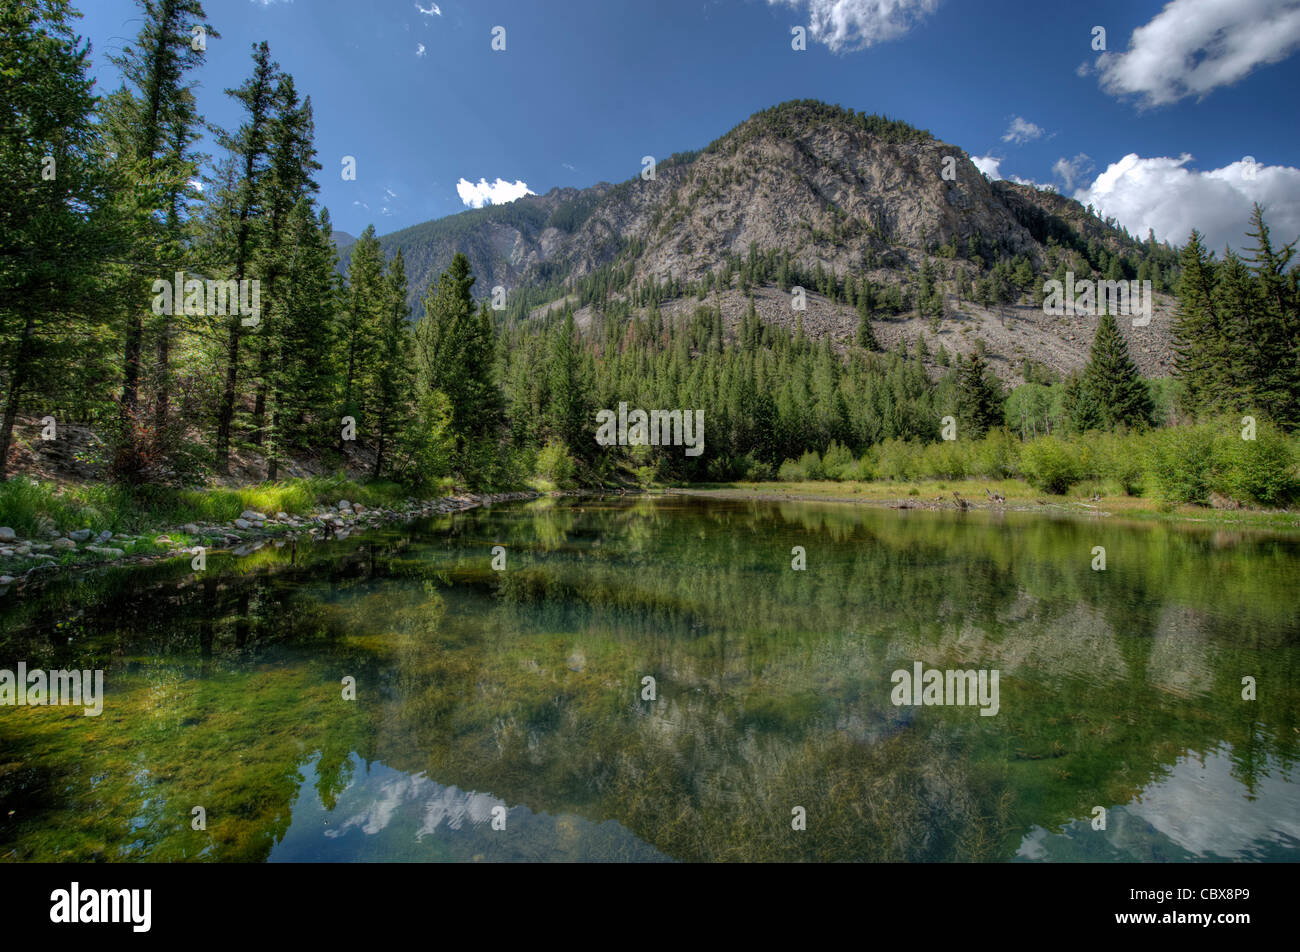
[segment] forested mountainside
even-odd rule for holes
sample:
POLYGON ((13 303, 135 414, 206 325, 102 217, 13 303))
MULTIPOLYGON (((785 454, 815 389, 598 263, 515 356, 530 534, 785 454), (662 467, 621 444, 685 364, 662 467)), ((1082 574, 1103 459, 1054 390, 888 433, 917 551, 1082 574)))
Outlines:
MULTIPOLYGON (((420 316, 424 292, 457 253, 465 254, 476 277, 475 295, 484 300, 495 286, 507 289, 507 312, 518 318, 552 302, 577 302, 579 328, 589 326, 596 300, 680 310, 708 294, 733 336, 754 297, 762 318, 794 329, 800 317, 809 336, 842 343, 855 337, 859 297, 869 297, 872 311, 890 319, 877 334, 884 347, 929 334, 937 351, 935 319, 960 318, 947 349, 965 353, 980 339, 1002 378, 1019 381, 1026 357, 1063 373, 1083 364, 1093 326, 1034 313, 1045 279, 1072 271, 1080 277, 1153 280, 1159 308, 1167 310, 1177 271, 1177 251, 1150 238, 1141 242, 1077 202, 1047 190, 985 178, 965 152, 903 122, 798 100, 761 111, 697 153, 676 154, 654 165, 653 178, 638 175, 614 187, 604 182, 583 190, 558 189, 407 228, 378 238, 386 258, 403 249, 413 320, 420 316), (785 297, 796 283, 810 291, 805 312, 795 313, 785 297)), ((1167 375, 1171 366, 1168 320, 1135 331, 1135 360, 1147 375, 1167 375)), ((352 246, 340 247, 340 268, 346 271, 352 246)))

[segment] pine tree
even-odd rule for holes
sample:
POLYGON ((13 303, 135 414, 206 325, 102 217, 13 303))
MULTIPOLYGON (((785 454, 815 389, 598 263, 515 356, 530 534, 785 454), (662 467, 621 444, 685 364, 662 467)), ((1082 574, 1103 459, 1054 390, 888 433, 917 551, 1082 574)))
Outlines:
POLYGON ((387 308, 386 293, 383 276, 383 255, 373 225, 368 225, 351 249, 347 278, 347 302, 340 326, 341 415, 354 417, 369 432, 373 432, 373 420, 369 419, 366 399, 373 372, 379 325, 387 308))
POLYGON ((965 361, 958 372, 958 408, 957 417, 961 434, 966 438, 974 440, 982 438, 989 430, 1002 425, 1004 397, 1001 385, 992 375, 983 356, 976 351, 965 361))
POLYGON ((103 263, 120 234, 108 203, 101 163, 102 147, 93 114, 95 103, 88 46, 74 34, 70 21, 79 15, 63 0, 35 0, 0 5, 0 170, 0 328, 0 388, 4 413, 0 423, 0 479, 5 478, 16 417, 34 392, 56 392, 79 363, 94 357, 95 334, 87 317, 102 290, 103 263))
POLYGON ((1219 391, 1219 375, 1225 363, 1225 340, 1216 304, 1216 267, 1211 253, 1203 246, 1201 234, 1194 229, 1181 253, 1181 275, 1178 288, 1178 310, 1173 329, 1174 371, 1183 384, 1185 409, 1193 413, 1202 412, 1219 391))
POLYGON ((470 478, 484 478, 491 465, 489 442, 500 414, 500 395, 493 378, 494 333, 486 303, 476 312, 471 290, 475 281, 467 256, 458 252, 435 286, 430 287, 425 299, 425 313, 416 328, 415 353, 418 393, 442 392, 447 398, 456 465, 470 478))
POLYGON ((1139 429, 1151 426, 1154 406, 1148 389, 1129 354, 1127 343, 1119 330, 1115 317, 1107 311, 1101 316, 1081 385, 1095 411, 1099 427, 1110 429, 1120 426, 1139 429))
MULTIPOLYGON (((170 280, 172 273, 184 269, 183 205, 194 193, 191 182, 197 174, 197 157, 190 150, 202 132, 191 84, 184 81, 186 73, 204 64, 204 44, 195 44, 191 29, 198 26, 209 36, 219 36, 208 24, 200 0, 137 0, 144 21, 136 40, 110 59, 122 72, 124 83, 108 100, 104 125, 122 189, 115 190, 119 215, 131 225, 125 256, 134 270, 117 276, 123 321, 122 390, 119 406, 121 429, 115 470, 131 480, 142 475, 135 468, 145 429, 137 415, 144 372, 145 313, 152 296, 148 293, 154 279, 170 280)), ((165 314, 153 317, 157 345, 157 364, 152 375, 155 383, 154 422, 159 429, 166 423, 170 390, 170 346, 173 318, 165 314)))
MULTIPOLYGON (((274 101, 275 115, 270 124, 268 138, 269 165, 267 170, 265 193, 261 202, 262 240, 255 256, 255 270, 259 274, 264 298, 273 302, 281 293, 280 278, 287 266, 283 238, 289 216, 301 198, 312 196, 320 189, 313 176, 322 166, 315 160, 314 127, 310 98, 300 104, 292 77, 282 74, 278 80, 274 101)), ((252 349, 256 355, 257 379, 253 415, 254 443, 261 443, 265 424, 269 361, 274 350, 275 328, 267 324, 252 340, 252 349)))
POLYGON ((1261 205, 1255 203, 1251 219, 1252 229, 1246 236, 1254 240, 1249 259, 1254 278, 1257 314, 1250 330, 1249 342, 1252 350, 1250 370, 1256 405, 1275 421, 1286 427, 1300 426, 1300 323, 1300 295, 1297 283, 1297 269, 1287 270, 1296 250, 1296 241, 1274 250, 1261 205))
POLYGON ((399 431, 409 423, 407 411, 411 401, 413 381, 411 358, 411 335, 408 321, 410 310, 406 302, 407 281, 402 250, 398 248, 388 266, 384 284, 384 312, 378 335, 374 376, 375 386, 373 404, 377 436, 377 446, 373 475, 377 478, 382 474, 386 448, 392 434, 399 431))
POLYGON ((332 334, 337 301, 336 258, 331 241, 332 228, 326 211, 316 220, 309 198, 300 198, 289 215, 285 228, 285 243, 289 252, 280 283, 281 291, 272 302, 271 327, 274 348, 268 380, 268 478, 276 479, 282 452, 288 448, 319 448, 325 444, 326 422, 337 425, 338 419, 327 415, 327 409, 332 410, 332 334))
POLYGON ((858 306, 859 322, 857 332, 857 342, 860 347, 871 352, 877 352, 881 349, 874 332, 871 321, 870 293, 860 295, 858 299, 858 306))
MULTIPOLYGON (((221 197, 220 230, 227 243, 231 262, 230 277, 236 281, 249 280, 262 236, 259 216, 265 196, 270 128, 279 68, 270 58, 268 43, 260 42, 253 50, 254 74, 239 88, 225 91, 245 109, 248 117, 234 136, 222 135, 219 141, 231 154, 230 189, 221 197)), ((214 449, 217 472, 227 472, 240 375, 241 344, 244 334, 243 319, 237 311, 227 321, 224 378, 217 414, 217 428, 214 449)))

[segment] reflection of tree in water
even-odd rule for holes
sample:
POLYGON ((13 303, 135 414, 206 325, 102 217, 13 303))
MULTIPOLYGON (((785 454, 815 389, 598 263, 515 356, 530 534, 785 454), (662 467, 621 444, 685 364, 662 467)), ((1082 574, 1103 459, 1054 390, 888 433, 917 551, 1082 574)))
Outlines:
POLYGON ((314 791, 329 810, 353 778, 353 754, 543 811, 617 820, 666 853, 681 859, 1008 859, 1029 826, 1062 824, 1099 804, 1125 802, 1188 751, 1232 743, 1234 768, 1249 787, 1269 754, 1294 763, 1295 653, 1284 592, 1300 581, 1291 551, 1266 541, 1213 551, 1215 566, 1231 568, 1211 590, 1206 550, 1198 538, 1160 530, 1115 533, 1099 541, 1096 526, 1045 520, 988 524, 950 514, 905 514, 837 507, 697 506, 677 498, 659 506, 577 502, 442 520, 427 534, 287 553, 270 548, 188 586, 184 567, 108 577, 49 597, 6 642, 7 654, 49 667, 106 667, 117 719, 67 727, 29 712, 0 722, 0 744, 20 767, 0 776, 0 855, 15 846, 24 858, 166 858, 263 859, 287 828, 306 762, 319 753, 314 791), (889 672, 918 659, 937 667, 1001 667, 1003 714, 981 719, 975 709, 897 709, 888 704, 889 672), (1168 689, 1157 663, 1203 666, 1209 693, 1168 689), (1240 675, 1262 669, 1271 683, 1254 705, 1240 703, 1240 675), (1094 574, 1087 565, 1091 544, 1106 544, 1110 571, 1094 574), (641 676, 658 678, 659 702, 637 702, 641 676), (189 806, 208 806, 209 831, 189 831, 189 806), (490 545, 509 546, 509 571, 490 570, 490 545), (356 676, 360 701, 340 702, 339 680, 356 676), (809 571, 789 570, 793 544, 808 547, 809 571), (807 809, 807 831, 790 830, 792 807, 807 809), (1273 569, 1263 582, 1252 573, 1262 557, 1273 569))

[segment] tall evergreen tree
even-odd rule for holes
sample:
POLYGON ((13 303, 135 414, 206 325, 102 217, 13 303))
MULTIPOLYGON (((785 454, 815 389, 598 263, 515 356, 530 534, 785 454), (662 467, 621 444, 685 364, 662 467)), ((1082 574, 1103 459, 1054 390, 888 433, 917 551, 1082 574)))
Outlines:
POLYGON ((1202 412, 1220 390, 1218 376, 1225 359, 1225 342, 1216 302, 1216 267, 1212 254, 1205 248, 1200 232, 1193 230, 1181 254, 1181 275, 1178 288, 1178 309, 1173 329, 1174 373, 1182 382, 1186 409, 1193 413, 1202 412))
POLYGON ((1145 428, 1151 425, 1155 408, 1149 392, 1129 354, 1127 343, 1119 330, 1115 317, 1107 311, 1100 318, 1082 384, 1090 403, 1095 407, 1098 425, 1107 429, 1123 426, 1131 428, 1145 428))
POLYGON ((347 279, 347 306, 342 318, 339 341, 342 381, 342 414, 366 421, 366 432, 373 432, 366 401, 372 376, 380 324, 387 309, 387 291, 384 284, 382 252, 372 224, 364 230, 351 250, 347 279))
MULTIPOLYGON (((145 425, 137 413, 144 376, 145 313, 152 298, 150 291, 153 280, 170 280, 174 272, 184 269, 184 207, 195 193, 191 184, 197 173, 197 158, 190 149, 202 133, 191 84, 185 81, 186 74, 204 63, 207 37, 219 36, 206 21, 201 0, 137 0, 144 21, 136 40, 110 59, 122 71, 123 85, 108 100, 104 124, 122 188, 115 190, 121 218, 131 225, 124 272, 119 274, 116 291, 123 313, 122 390, 119 405, 122 431, 119 435, 117 469, 126 478, 138 478, 134 460, 144 439, 145 425), (192 31, 201 30, 201 43, 192 31)), ((174 317, 164 314, 154 316, 158 361, 153 373, 155 388, 154 424, 165 426, 170 389, 170 340, 174 317)))
POLYGON ((577 340, 572 311, 566 310, 564 321, 552 334, 547 378, 548 388, 547 427, 551 433, 562 441, 570 451, 587 458, 591 455, 593 421, 591 417, 591 405, 583 372, 582 362, 577 340))
POLYGON ((280 460, 289 449, 320 449, 325 443, 325 434, 341 422, 327 411, 333 410, 331 347, 337 297, 334 267, 336 258, 331 241, 331 224, 325 211, 318 222, 308 198, 297 201, 286 222, 284 244, 286 257, 277 295, 272 299, 268 336, 268 411, 267 438, 268 478, 277 479, 280 460))
POLYGON ((1004 397, 1001 385, 990 372, 983 355, 975 351, 962 365, 958 372, 958 404, 957 417, 961 436, 970 439, 980 439, 991 429, 1002 425, 1004 397))
POLYGON ((425 300, 425 313, 415 330, 415 354, 418 391, 422 393, 440 392, 446 396, 449 406, 456 464, 466 473, 481 477, 486 466, 483 454, 490 436, 497 425, 500 409, 500 396, 493 379, 494 333, 486 303, 476 312, 471 290, 475 280, 467 256, 458 252, 435 286, 430 287, 425 300))
POLYGON ((859 319, 856 338, 858 346, 875 353, 880 350, 880 346, 871 323, 871 311, 870 294, 859 294, 857 308, 859 319))
MULTIPOLYGON (((280 75, 274 97, 275 114, 270 124, 268 139, 269 161, 261 210, 262 219, 261 238, 255 257, 255 268, 262 283, 262 295, 272 302, 282 293, 280 278, 287 266, 287 250, 282 239, 290 213, 301 198, 314 195, 319 189, 313 174, 322 167, 315 159, 314 128, 310 98, 303 102, 299 102, 292 76, 280 75)), ((255 443, 262 443, 265 421, 269 368, 275 348, 276 329, 268 325, 252 338, 252 349, 256 354, 257 377, 253 413, 253 434, 255 443)))
MULTIPOLYGON (((231 189, 222 197, 220 214, 223 236, 229 245, 222 250, 229 255, 229 277, 237 281, 259 279, 254 273, 256 256, 263 239, 261 214, 264 208, 270 136, 279 68, 270 58, 268 43, 263 41, 255 46, 253 52, 254 68, 252 76, 239 88, 225 91, 244 108, 247 117, 235 135, 221 135, 220 142, 230 152, 232 165, 231 189)), ((227 321, 223 384, 217 414, 217 427, 214 452, 218 472, 227 473, 229 453, 238 396, 242 342, 244 335, 243 319, 237 310, 227 321)))
POLYGON ((88 46, 74 34, 71 23, 78 15, 65 0, 33 0, 0 5, 0 170, 0 307, 0 479, 6 475, 16 418, 35 392, 55 392, 76 362, 91 356, 95 342, 85 315, 95 307, 103 264, 117 235, 117 225, 108 207, 107 183, 101 173, 103 153, 93 113, 95 104, 88 46))
POLYGON ((408 323, 410 309, 406 302, 407 281, 402 250, 398 248, 388 266, 384 282, 384 311, 378 331, 374 372, 374 393, 372 403, 376 435, 376 453, 373 474, 377 479, 383 472, 385 453, 393 434, 408 424, 408 411, 412 396, 411 333, 408 323))
POLYGON ((1251 379, 1255 382, 1254 403, 1276 422, 1291 428, 1300 426, 1300 270, 1288 267, 1295 255, 1297 240, 1274 249, 1262 207, 1257 202, 1252 209, 1251 230, 1246 235, 1254 241, 1249 260, 1254 277, 1257 317, 1250 330, 1251 360, 1251 379))

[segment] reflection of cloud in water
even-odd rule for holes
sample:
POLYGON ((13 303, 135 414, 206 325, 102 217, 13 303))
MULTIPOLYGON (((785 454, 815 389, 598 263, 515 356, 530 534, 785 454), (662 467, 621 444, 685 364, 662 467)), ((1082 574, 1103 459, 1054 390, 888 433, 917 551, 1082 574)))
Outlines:
POLYGON ((1226 745, 1201 757, 1193 755, 1181 756, 1166 777, 1145 787, 1132 803, 1110 808, 1106 831, 1092 831, 1090 817, 1070 822, 1059 835, 1035 826, 1023 839, 1016 858, 1035 861, 1120 860, 1272 860, 1293 858, 1296 845, 1300 843, 1300 788, 1288 781, 1278 761, 1270 757, 1257 774, 1253 793, 1233 773, 1232 749, 1226 745))
MULTIPOLYGON (((466 818, 476 825, 490 821, 492 808, 499 805, 504 806, 503 801, 485 794, 473 792, 466 793, 453 786, 441 788, 441 792, 432 794, 426 803, 424 823, 416 835, 417 841, 435 831, 444 819, 451 830, 460 830, 466 818)), ((440 785, 429 783, 435 789, 440 785)))
POLYGON ((1244 845, 1279 841, 1279 835, 1300 841, 1300 787, 1287 783, 1278 764, 1270 759, 1267 776, 1257 777, 1253 801, 1247 799, 1248 791, 1242 782, 1231 774, 1230 747, 1207 753, 1203 761, 1189 756, 1180 759, 1169 777, 1145 789, 1128 811, 1148 821, 1154 828, 1193 854, 1238 858, 1244 845))
POLYGON ((477 861, 500 862, 537 861, 662 861, 669 859, 615 820, 594 822, 576 814, 535 812, 521 804, 510 807, 498 796, 436 783, 423 773, 409 775, 378 762, 363 763, 354 753, 352 781, 337 794, 334 809, 326 809, 316 791, 318 757, 305 764, 289 827, 271 851, 270 861, 477 861), (506 807, 506 830, 492 829, 492 810, 506 807))
POLYGON ((445 787, 430 780, 422 773, 411 776, 401 775, 380 782, 376 794, 365 807, 335 827, 325 831, 325 837, 336 838, 357 827, 368 835, 375 835, 387 827, 402 804, 408 802, 425 802, 424 822, 415 836, 418 840, 435 831, 444 819, 451 830, 460 830, 467 818, 474 825, 490 822, 492 807, 505 805, 503 801, 487 794, 462 791, 453 786, 445 787))

